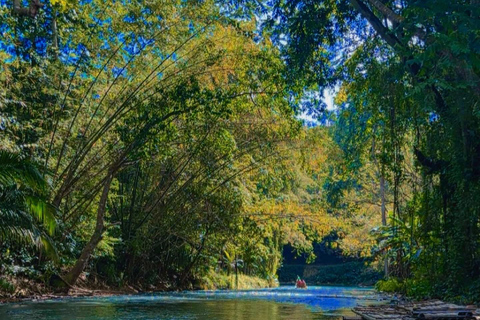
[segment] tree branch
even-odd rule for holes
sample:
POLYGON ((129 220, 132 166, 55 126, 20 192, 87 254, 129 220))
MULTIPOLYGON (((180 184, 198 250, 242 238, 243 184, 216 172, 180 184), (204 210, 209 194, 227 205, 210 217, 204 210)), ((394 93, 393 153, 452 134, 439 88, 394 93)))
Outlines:
POLYGON ((360 0, 349 0, 352 6, 365 18, 384 41, 388 44, 393 47, 402 46, 402 44, 398 38, 390 32, 390 30, 384 26, 378 17, 360 0))
POLYGON ((370 3, 378 10, 389 20, 394 24, 398 24, 404 21, 403 17, 397 14, 380 1, 378 0, 366 0, 370 3))
POLYGON ((447 162, 443 160, 439 160, 427 157, 425 154, 415 147, 414 148, 414 153, 419 163, 426 169, 428 174, 432 174, 441 173, 445 170, 445 168, 448 164, 447 162))

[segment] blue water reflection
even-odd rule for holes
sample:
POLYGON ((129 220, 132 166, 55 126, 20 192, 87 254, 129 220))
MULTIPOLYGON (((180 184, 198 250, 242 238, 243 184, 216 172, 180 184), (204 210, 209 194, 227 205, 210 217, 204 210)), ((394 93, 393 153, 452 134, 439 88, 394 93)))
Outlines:
POLYGON ((55 320, 72 319, 101 320, 120 319, 126 320, 141 319, 149 320, 192 319, 215 319, 219 320, 236 319, 240 320, 259 319, 289 319, 293 320, 308 319, 340 319, 342 315, 352 315, 350 309, 358 304, 365 304, 380 303, 379 298, 373 290, 362 288, 340 287, 310 287, 306 290, 285 286, 273 289, 230 291, 192 291, 173 293, 164 293, 84 298, 68 298, 57 300, 49 300, 36 302, 14 303, 0 306, 0 319, 24 320, 29 319, 55 320))

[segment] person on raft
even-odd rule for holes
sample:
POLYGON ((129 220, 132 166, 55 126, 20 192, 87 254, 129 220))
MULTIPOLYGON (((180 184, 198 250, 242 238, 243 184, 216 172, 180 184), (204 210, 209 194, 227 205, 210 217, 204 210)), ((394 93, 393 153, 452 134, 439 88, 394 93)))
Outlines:
POLYGON ((307 283, 303 280, 297 275, 296 286, 296 288, 307 288, 306 284, 307 283))

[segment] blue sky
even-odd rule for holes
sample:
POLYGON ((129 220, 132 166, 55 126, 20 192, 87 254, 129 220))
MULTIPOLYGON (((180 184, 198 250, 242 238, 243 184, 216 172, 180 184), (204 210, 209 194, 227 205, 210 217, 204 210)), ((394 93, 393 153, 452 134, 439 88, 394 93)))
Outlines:
MULTIPOLYGON (((338 87, 334 88, 336 89, 324 89, 323 92, 323 98, 320 99, 327 105, 326 110, 331 111, 335 110, 337 108, 335 104, 334 105, 334 100, 337 90, 338 92, 338 87)), ((303 113, 297 116, 297 118, 302 120, 309 124, 314 123, 318 123, 318 122, 317 118, 316 118, 311 115, 307 114, 307 112, 303 112, 303 113)))

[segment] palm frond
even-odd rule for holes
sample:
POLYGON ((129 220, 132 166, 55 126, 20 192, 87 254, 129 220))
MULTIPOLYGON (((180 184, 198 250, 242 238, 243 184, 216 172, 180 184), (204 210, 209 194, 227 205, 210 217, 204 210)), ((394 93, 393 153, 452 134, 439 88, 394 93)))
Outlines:
POLYGON ((43 230, 36 226, 33 216, 21 210, 11 210, 0 208, 0 242, 8 241, 28 245, 34 245, 45 252, 47 256, 54 261, 58 261, 58 253, 55 245, 53 241, 43 230))
POLYGON ((41 242, 41 247, 50 259, 54 261, 54 262, 58 262, 59 261, 59 257, 58 252, 54 243, 52 239, 46 235, 43 234, 40 238, 41 242))
POLYGON ((55 218, 56 208, 50 204, 49 204, 43 199, 37 196, 30 195, 25 196, 25 201, 31 215, 46 228, 48 234, 51 236, 54 234, 56 226, 56 220, 55 218))
POLYGON ((29 160, 23 158, 18 154, 6 151, 7 150, 0 150, 0 185, 7 186, 15 184, 29 188, 38 193, 44 193, 47 185, 47 183, 34 163, 29 160))
POLYGON ((58 260, 58 255, 53 241, 49 236, 53 236, 56 228, 56 209, 46 201, 44 196, 47 185, 36 164, 16 154, 4 150, 0 150, 0 240, 24 244, 36 245, 39 249, 43 249, 49 257, 56 261, 58 260))

